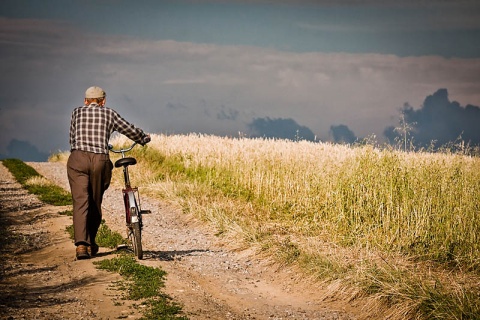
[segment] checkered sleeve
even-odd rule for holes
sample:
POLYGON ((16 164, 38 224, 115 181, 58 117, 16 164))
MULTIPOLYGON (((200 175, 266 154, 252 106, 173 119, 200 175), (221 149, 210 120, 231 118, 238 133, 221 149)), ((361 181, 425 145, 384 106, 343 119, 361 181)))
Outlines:
POLYGON ((112 118, 113 127, 113 131, 116 131, 126 136, 132 140, 142 145, 146 144, 144 140, 146 136, 142 129, 136 127, 130 123, 122 117, 114 110, 110 109, 112 118))

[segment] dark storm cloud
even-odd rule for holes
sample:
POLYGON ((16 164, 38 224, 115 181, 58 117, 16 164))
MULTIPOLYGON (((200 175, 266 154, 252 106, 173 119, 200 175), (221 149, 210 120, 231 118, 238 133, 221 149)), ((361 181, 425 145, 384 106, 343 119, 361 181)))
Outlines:
POLYGON ((4 155, 0 154, 0 159, 12 158, 21 159, 24 161, 35 161, 40 162, 47 161, 49 154, 41 152, 34 146, 30 142, 13 139, 10 142, 7 147, 7 154, 4 155))
POLYGON ((334 142, 339 143, 354 143, 357 139, 357 138, 354 133, 354 132, 349 129, 348 126, 342 124, 340 125, 332 125, 330 128, 330 132, 334 142))
POLYGON ((275 138, 295 140, 304 140, 313 141, 315 140, 315 136, 311 130, 308 127, 299 125, 292 118, 286 119, 279 118, 277 119, 271 119, 268 117, 264 118, 255 118, 252 122, 247 125, 250 130, 250 135, 254 137, 258 137, 275 138))
POLYGON ((406 132, 413 138, 413 143, 417 146, 427 147, 434 141, 435 146, 442 146, 450 142, 456 141, 459 137, 465 142, 475 145, 480 145, 480 107, 471 105, 463 107, 457 102, 449 100, 447 89, 440 89, 426 98, 421 108, 416 110, 411 106, 406 104, 401 111, 404 117, 404 123, 401 123, 398 128, 392 127, 387 127, 384 132, 387 138, 392 142, 406 132))

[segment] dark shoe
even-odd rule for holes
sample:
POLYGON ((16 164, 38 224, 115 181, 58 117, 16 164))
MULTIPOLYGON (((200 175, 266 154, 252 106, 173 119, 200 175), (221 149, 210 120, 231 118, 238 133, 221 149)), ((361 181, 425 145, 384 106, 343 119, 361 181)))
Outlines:
POLYGON ((85 245, 78 245, 76 249, 76 256, 77 260, 87 259, 90 258, 89 252, 88 251, 88 247, 85 245))
POLYGON ((99 246, 95 244, 90 245, 92 246, 87 247, 88 252, 92 257, 97 255, 97 254, 99 250, 99 246))

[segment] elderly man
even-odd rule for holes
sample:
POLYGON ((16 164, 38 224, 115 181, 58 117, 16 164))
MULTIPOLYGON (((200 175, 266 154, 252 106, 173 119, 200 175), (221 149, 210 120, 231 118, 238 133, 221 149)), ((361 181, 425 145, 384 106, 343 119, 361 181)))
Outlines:
POLYGON ((67 172, 73 200, 73 213, 74 239, 76 247, 76 259, 87 259, 97 254, 99 248, 95 240, 102 218, 101 206, 104 193, 110 184, 113 165, 109 158, 108 142, 111 134, 116 131, 124 135, 138 143, 144 145, 150 141, 150 136, 121 117, 117 112, 112 109, 105 107, 106 99, 105 91, 99 87, 95 86, 86 89, 84 105, 74 109, 71 116, 70 133, 70 140, 71 152, 67 164, 67 172))

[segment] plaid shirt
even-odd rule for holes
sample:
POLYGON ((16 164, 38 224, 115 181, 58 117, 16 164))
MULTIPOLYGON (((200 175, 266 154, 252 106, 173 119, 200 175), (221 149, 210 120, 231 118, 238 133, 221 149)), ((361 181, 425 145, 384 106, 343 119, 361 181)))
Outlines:
POLYGON ((103 107, 96 104, 92 104, 89 106, 82 106, 74 109, 71 116, 70 135, 70 142, 71 150, 80 150, 94 153, 109 154, 108 142, 112 133, 116 131, 143 145, 146 134, 141 129, 137 128, 124 119, 115 111, 109 108, 103 107))

